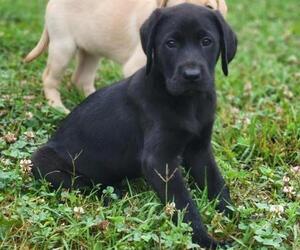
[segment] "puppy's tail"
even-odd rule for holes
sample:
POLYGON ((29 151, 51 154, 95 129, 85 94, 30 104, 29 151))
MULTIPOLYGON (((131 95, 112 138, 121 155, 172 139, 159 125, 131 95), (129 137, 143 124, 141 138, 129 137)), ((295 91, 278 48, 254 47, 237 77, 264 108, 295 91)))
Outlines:
POLYGON ((48 46, 49 42, 49 35, 47 30, 46 27, 45 27, 42 34, 40 39, 36 46, 35 47, 24 59, 23 61, 26 63, 33 61, 35 59, 43 53, 48 46))

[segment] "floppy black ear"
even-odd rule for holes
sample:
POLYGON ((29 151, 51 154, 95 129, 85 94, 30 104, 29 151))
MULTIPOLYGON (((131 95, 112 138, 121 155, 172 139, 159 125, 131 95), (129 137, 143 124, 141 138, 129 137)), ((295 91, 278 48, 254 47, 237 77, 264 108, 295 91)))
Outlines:
POLYGON ((228 76, 228 65, 233 59, 236 53, 237 49, 238 40, 236 35, 220 13, 219 11, 215 11, 216 22, 220 33, 221 40, 220 42, 221 50, 222 68, 224 75, 228 76))
POLYGON ((140 30, 140 34, 142 47, 147 58, 146 71, 147 76, 150 73, 152 65, 153 55, 154 43, 156 32, 157 25, 160 19, 161 15, 160 9, 156 9, 146 21, 145 21, 140 30))

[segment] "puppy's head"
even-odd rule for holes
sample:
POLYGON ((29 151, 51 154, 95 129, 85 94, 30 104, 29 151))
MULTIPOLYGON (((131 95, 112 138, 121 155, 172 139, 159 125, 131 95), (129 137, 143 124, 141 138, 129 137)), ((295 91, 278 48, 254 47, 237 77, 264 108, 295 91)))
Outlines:
POLYGON ((228 64, 234 58, 237 47, 237 41, 236 36, 230 27, 226 22, 218 11, 214 11, 204 7, 197 6, 190 4, 182 4, 177 6, 168 8, 155 10, 148 20, 144 23, 141 29, 141 40, 143 49, 147 57, 146 73, 149 74, 152 69, 162 74, 165 79, 167 91, 173 95, 180 95, 197 91, 211 91, 214 87, 214 69, 220 54, 222 61, 222 68, 225 75, 228 75, 228 64))
MULTIPOLYGON (((192 4, 206 6, 212 9, 220 11, 221 14, 225 17, 227 13, 227 6, 225 0, 167 0, 167 7, 171 7, 179 4, 186 3, 190 3, 192 4)), ((158 6, 160 6, 163 0, 158 0, 160 5, 158 6)))

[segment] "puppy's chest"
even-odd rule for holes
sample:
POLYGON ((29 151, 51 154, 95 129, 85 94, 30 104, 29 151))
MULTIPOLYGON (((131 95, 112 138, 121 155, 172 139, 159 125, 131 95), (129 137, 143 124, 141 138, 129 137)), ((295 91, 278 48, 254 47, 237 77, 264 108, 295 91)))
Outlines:
POLYGON ((186 132, 192 135, 200 136, 202 130, 207 124, 212 122, 214 118, 214 109, 208 105, 207 107, 201 103, 195 103, 190 105, 178 107, 174 109, 166 109, 163 116, 165 118, 163 123, 169 123, 170 121, 174 121, 174 123, 170 124, 173 128, 181 130, 186 132))
POLYGON ((211 121, 211 115, 207 111, 202 109, 201 107, 195 106, 189 109, 185 110, 182 112, 177 113, 178 115, 178 119, 180 122, 180 127, 184 130, 194 135, 200 135, 202 129, 207 123, 211 121))

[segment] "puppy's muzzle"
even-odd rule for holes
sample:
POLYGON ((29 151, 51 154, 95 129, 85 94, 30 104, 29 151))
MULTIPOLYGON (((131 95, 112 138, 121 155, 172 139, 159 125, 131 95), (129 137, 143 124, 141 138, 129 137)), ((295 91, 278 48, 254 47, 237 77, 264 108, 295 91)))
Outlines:
POLYGON ((194 62, 191 62, 182 64, 178 67, 178 71, 177 71, 182 79, 187 83, 190 82, 190 83, 194 83, 198 82, 202 80, 204 71, 203 68, 205 67, 199 63, 194 62))
POLYGON ((182 72, 182 76, 185 80, 190 81, 196 81, 200 79, 201 77, 201 68, 199 67, 184 67, 183 71, 182 72))

